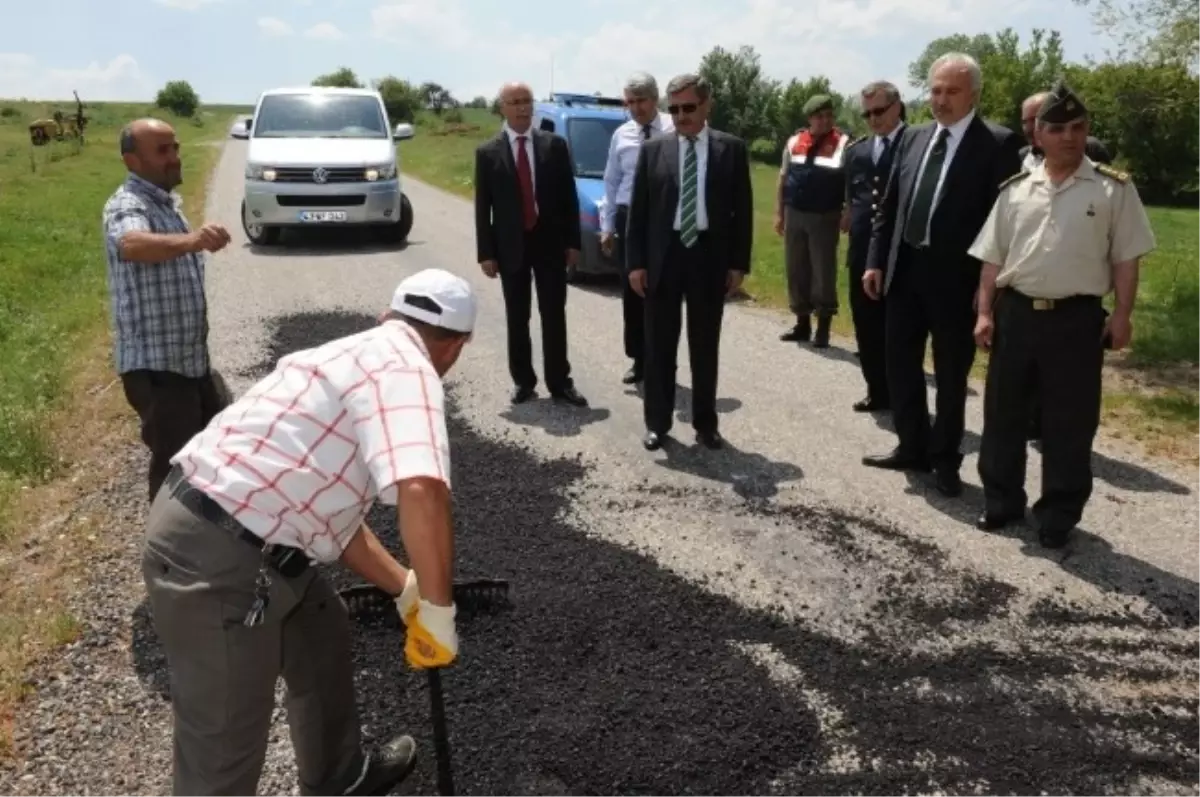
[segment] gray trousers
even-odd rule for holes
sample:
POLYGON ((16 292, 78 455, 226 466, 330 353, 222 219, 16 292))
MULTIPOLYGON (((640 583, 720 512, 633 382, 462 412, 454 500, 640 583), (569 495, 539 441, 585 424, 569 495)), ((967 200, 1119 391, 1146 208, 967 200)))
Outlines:
POLYGON ((346 605, 314 567, 290 581, 271 569, 268 605, 261 626, 247 627, 242 623, 251 606, 262 553, 248 543, 194 515, 165 489, 159 491, 149 513, 143 556, 143 571, 155 627, 168 661, 174 724, 174 794, 255 794, 265 757, 278 677, 282 675, 287 687, 287 716, 303 794, 341 794, 359 779, 365 768, 353 682, 350 629, 346 605))
POLYGON ((838 312, 837 279, 837 249, 840 231, 841 210, 830 213, 806 213, 786 206, 784 239, 787 283, 791 310, 799 318, 815 314, 819 316, 832 316, 838 312))

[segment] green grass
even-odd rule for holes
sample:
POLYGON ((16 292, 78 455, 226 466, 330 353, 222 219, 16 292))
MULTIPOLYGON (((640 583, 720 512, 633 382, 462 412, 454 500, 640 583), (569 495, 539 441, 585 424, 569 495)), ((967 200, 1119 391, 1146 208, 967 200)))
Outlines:
MULTIPOLYGON (((1143 261, 1135 313, 1133 344, 1124 362, 1134 372, 1155 373, 1178 365, 1195 366, 1200 358, 1200 215, 1195 208, 1152 208, 1147 209, 1159 247, 1143 261)), ((446 124, 429 114, 417 119, 417 137, 401 146, 402 171, 461 196, 471 198, 473 191, 473 153, 476 146, 499 130, 500 119, 486 110, 466 109, 460 122, 446 124)), ((773 230, 776 167, 759 162, 751 164, 755 204, 755 232, 751 272, 744 289, 757 303, 787 311, 787 294, 782 239, 773 230)), ((1196 420, 1196 385, 1190 377, 1179 380, 1178 373, 1190 374, 1191 370, 1175 368, 1175 383, 1166 394, 1114 395, 1113 407, 1120 406, 1122 413, 1140 415, 1153 427, 1166 422, 1165 434, 1192 433, 1196 420)), ((851 338, 853 330, 848 301, 848 270, 843 266, 838 268, 839 313, 833 323, 834 333, 851 338)), ((982 352, 976 359, 975 376, 983 377, 988 359, 982 352)), ((844 264, 848 239, 843 234, 839 243, 838 263, 844 264)), ((781 330, 789 319, 781 319, 781 330)))
MULTIPOLYGON (((180 188, 190 222, 201 223, 206 182, 220 151, 208 143, 226 136, 236 108, 201 111, 195 119, 177 119, 142 104, 88 104, 87 143, 54 142, 42 147, 30 146, 27 122, 51 114, 54 105, 0 100, 0 557, 0 759, 9 754, 14 703, 24 691, 23 676, 29 663, 46 651, 75 639, 79 626, 60 604, 91 548, 102 535, 122 530, 101 528, 101 517, 74 516, 81 494, 96 488, 106 474, 105 441, 136 441, 136 428, 131 435, 120 428, 129 417, 111 361, 105 259, 100 217, 103 204, 126 176, 117 143, 120 126, 129 120, 150 114, 171 121, 181 141, 185 183, 180 188)), ((64 102, 57 107, 66 112, 74 106, 64 102)))

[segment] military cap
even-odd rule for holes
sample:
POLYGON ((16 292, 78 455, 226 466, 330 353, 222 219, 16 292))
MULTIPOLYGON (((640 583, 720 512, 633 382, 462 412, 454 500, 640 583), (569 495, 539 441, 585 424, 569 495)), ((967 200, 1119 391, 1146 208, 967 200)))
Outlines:
POLYGON ((825 110, 833 110, 833 105, 830 97, 822 94, 811 97, 805 104, 803 108, 803 114, 807 117, 825 110))
POLYGON ((1037 116, 1038 121, 1055 124, 1067 123, 1084 117, 1087 113, 1086 107, 1082 102, 1071 90, 1061 78, 1050 91, 1040 107, 1037 116))

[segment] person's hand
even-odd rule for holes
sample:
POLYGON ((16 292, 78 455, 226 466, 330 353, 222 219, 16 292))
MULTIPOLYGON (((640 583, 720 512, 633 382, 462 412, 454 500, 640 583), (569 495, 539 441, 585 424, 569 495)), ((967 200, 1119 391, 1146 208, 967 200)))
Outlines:
POLYGON ((611 256, 614 248, 613 243, 614 236, 613 233, 607 232, 601 234, 599 242, 600 248, 603 254, 607 257, 611 256))
POLYGON ((1103 336, 1111 338, 1111 350, 1118 351, 1129 345, 1132 335, 1132 325, 1130 316, 1122 314, 1112 314, 1106 320, 1103 336))
POLYGON ((985 350, 990 350, 993 341, 994 327, 994 321, 991 313, 981 313, 977 316, 977 320, 974 331, 974 338, 978 347, 985 350))
POLYGON ((726 297, 733 297, 740 288, 744 279, 745 273, 741 271, 731 269, 727 271, 726 284, 726 297))
POLYGON ((774 230, 776 234, 782 236, 785 228, 784 218, 782 214, 776 214, 774 222, 774 230))
POLYGON ((881 269, 871 268, 865 271, 862 280, 863 289, 866 295, 873 300, 880 299, 883 277, 881 269))
POLYGON ((231 241, 231 236, 223 225, 212 223, 208 223, 192 233, 193 245, 193 251, 202 251, 215 252, 224 248, 231 241))
POLYGON ((579 250, 568 248, 565 253, 566 263, 569 266, 575 266, 578 262, 580 253, 579 250))
POLYGON ((647 284, 647 269, 635 269, 630 272, 628 277, 631 288, 640 296, 644 298, 645 296, 647 284))
POLYGON ((406 625, 410 624, 411 617, 417 612, 419 601, 419 589, 415 569, 409 568, 404 587, 401 593, 395 600, 398 613, 402 621, 406 625))
POLYGON ((498 271, 498 264, 496 260, 489 260, 491 259, 480 262, 482 263, 480 264, 484 274, 489 278, 496 278, 498 271))
POLYGON ((447 667, 456 660, 458 652, 458 642, 455 625, 456 605, 438 606, 419 598, 417 611, 410 616, 407 625, 405 652, 406 660, 412 668, 416 670, 447 667))
POLYGON ((842 233, 848 233, 850 229, 850 214, 849 209, 845 209, 840 217, 839 228, 842 233))

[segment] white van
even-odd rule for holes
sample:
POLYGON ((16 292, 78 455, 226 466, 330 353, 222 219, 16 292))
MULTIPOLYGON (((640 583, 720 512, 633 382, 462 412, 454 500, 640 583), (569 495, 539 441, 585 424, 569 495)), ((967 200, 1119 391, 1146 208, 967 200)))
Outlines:
POLYGON ((414 222, 411 204, 402 193, 396 142, 414 137, 413 125, 401 123, 390 129, 382 96, 372 89, 309 87, 271 89, 260 96, 252 118, 247 121, 249 135, 242 214, 243 228, 252 244, 261 245, 276 243, 281 228, 362 225, 382 226, 390 240, 405 241, 414 222))

